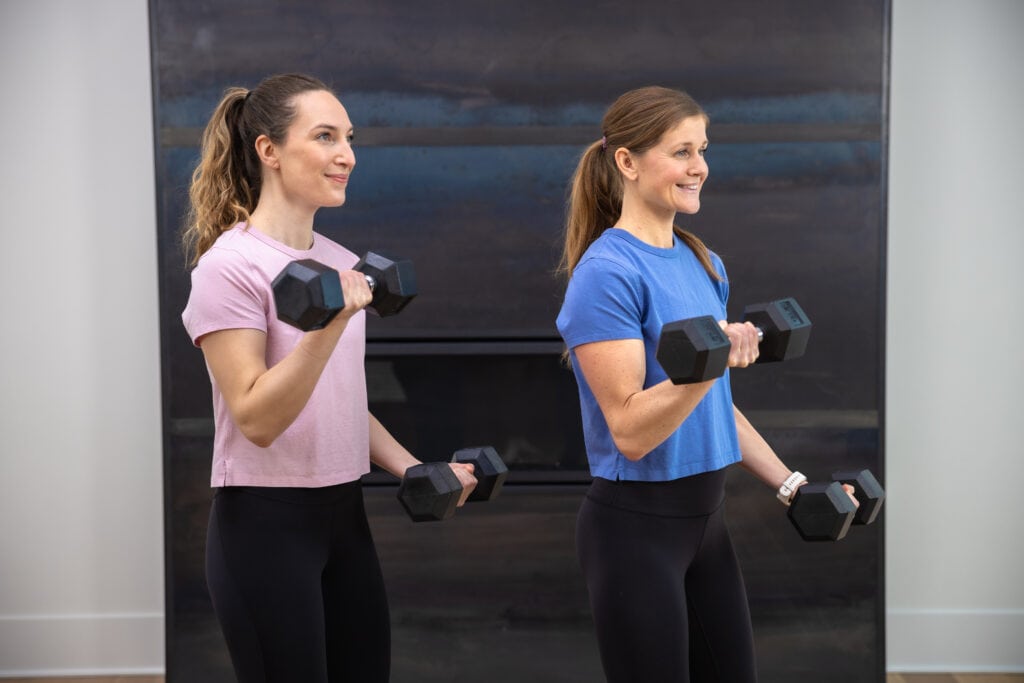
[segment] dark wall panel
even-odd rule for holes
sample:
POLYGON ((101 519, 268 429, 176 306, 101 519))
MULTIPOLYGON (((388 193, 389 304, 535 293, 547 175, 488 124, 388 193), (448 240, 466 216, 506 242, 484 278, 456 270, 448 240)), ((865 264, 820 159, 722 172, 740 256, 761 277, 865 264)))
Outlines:
MULTIPOLYGON (((802 360, 733 373, 735 399, 790 465, 819 478, 840 467, 870 467, 882 475, 881 431, 888 0, 683 3, 658 0, 489 3, 467 0, 433 2, 282 0, 151 0, 164 389, 168 680, 200 683, 232 679, 202 576, 212 427, 209 383, 200 352, 191 346, 179 321, 189 286, 177 239, 201 128, 227 85, 253 85, 269 73, 311 71, 335 86, 356 127, 357 164, 345 207, 320 213, 317 228, 357 252, 374 248, 415 260, 421 295, 400 317, 370 321, 367 369, 371 409, 419 458, 441 459, 460 446, 492 442, 514 470, 504 496, 490 505, 468 508, 449 524, 413 525, 404 519, 388 475, 367 476, 368 506, 392 600, 396 681, 600 681, 586 597, 573 553, 574 517, 587 477, 574 379, 558 362, 561 348, 554 326, 563 286, 552 274, 558 259, 566 186, 582 147, 599 138, 601 113, 621 91, 652 83, 685 88, 711 113, 709 175, 699 215, 679 218, 724 258, 731 281, 730 314, 737 318, 746 303, 794 295, 815 323, 810 348, 802 360)), ((730 476, 729 520, 747 578, 763 681, 880 681, 884 667, 883 523, 854 531, 841 544, 803 544, 770 491, 737 468, 730 476)))

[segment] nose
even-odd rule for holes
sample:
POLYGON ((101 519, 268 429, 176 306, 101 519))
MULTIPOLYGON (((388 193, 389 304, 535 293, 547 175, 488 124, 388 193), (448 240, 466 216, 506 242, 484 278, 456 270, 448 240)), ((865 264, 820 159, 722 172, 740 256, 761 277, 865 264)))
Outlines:
POLYGON ((355 153, 353 148, 350 143, 346 141, 340 144, 335 158, 335 163, 340 166, 350 169, 354 167, 356 163, 355 153))
POLYGON ((695 160, 689 169, 690 175, 702 176, 706 176, 709 170, 707 162, 703 155, 697 154, 699 155, 695 155, 695 160))

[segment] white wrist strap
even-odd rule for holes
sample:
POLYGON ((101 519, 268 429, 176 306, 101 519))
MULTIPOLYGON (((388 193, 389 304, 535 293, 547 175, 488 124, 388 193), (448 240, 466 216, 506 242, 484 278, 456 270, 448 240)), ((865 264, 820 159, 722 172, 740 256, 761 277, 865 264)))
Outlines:
POLYGON ((777 493, 777 497, 784 505, 789 506, 798 487, 807 481, 807 477, 798 471, 794 471, 781 485, 777 493))

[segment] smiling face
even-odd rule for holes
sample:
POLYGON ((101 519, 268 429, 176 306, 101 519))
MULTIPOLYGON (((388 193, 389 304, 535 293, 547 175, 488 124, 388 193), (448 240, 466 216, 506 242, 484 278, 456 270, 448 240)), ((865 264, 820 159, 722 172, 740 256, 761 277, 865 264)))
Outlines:
POLYGON ((702 116, 692 116, 684 119, 665 133, 655 145, 640 154, 632 156, 632 176, 636 198, 642 202, 647 214, 666 216, 682 213, 693 214, 700 210, 700 192, 709 172, 704 154, 708 144, 706 133, 706 119, 702 116))
POLYGON ((313 211, 321 207, 334 207, 344 205, 348 181, 356 161, 352 146, 353 128, 345 108, 334 95, 326 91, 308 91, 295 96, 293 103, 296 113, 283 142, 274 146, 281 191, 288 201, 313 211))

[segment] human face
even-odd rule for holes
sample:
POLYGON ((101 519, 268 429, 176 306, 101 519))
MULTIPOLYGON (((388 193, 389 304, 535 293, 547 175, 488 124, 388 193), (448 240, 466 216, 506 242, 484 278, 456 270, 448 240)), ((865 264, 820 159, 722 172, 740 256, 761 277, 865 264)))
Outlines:
POLYGON ((636 157, 636 177, 638 194, 651 212, 656 214, 695 213, 700 209, 700 192, 709 172, 704 153, 708 145, 705 119, 701 116, 694 116, 685 119, 665 133, 656 145, 636 157))
POLYGON ((294 97, 296 116, 288 129, 285 140, 275 150, 283 195, 291 202, 312 211, 322 207, 334 207, 344 205, 348 181, 356 161, 352 146, 353 128, 345 109, 334 95, 325 91, 309 91, 294 97))

